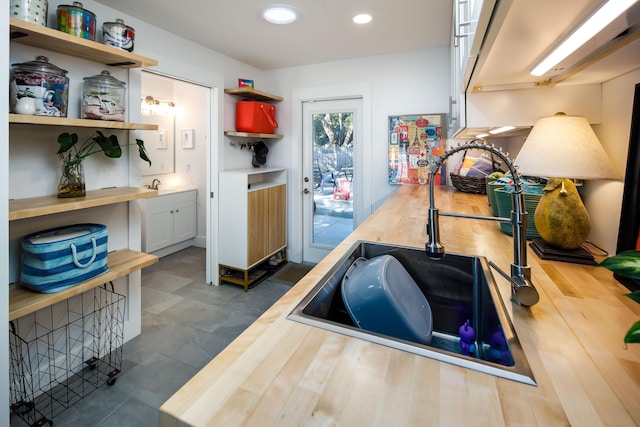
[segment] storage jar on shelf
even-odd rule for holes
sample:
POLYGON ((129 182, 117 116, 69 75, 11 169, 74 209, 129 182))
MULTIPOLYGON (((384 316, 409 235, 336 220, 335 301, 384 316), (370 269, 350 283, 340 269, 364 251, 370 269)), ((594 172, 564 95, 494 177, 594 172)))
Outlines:
POLYGON ((15 18, 40 25, 46 27, 48 4, 47 0, 11 0, 10 7, 10 15, 15 18))
POLYGON ((126 84, 110 75, 109 71, 104 70, 98 75, 84 78, 82 101, 82 107, 81 118, 86 119, 91 119, 115 121, 125 121, 125 116, 126 84))
POLYGON ((34 99, 35 108, 32 114, 44 116, 67 117, 67 106, 69 81, 66 71, 50 63, 46 56, 37 56, 34 61, 17 64, 12 64, 13 69, 9 92, 11 112, 16 113, 24 113, 25 111, 18 107, 19 100, 26 97, 34 99))
POLYGON ((102 24, 103 36, 103 43, 107 45, 122 49, 133 53, 134 47, 135 31, 132 27, 125 25, 123 19, 116 19, 115 22, 106 22, 102 24))
POLYGON ((59 5, 56 12, 57 22, 57 29, 61 31, 78 37, 95 41, 96 29, 96 16, 94 13, 84 9, 82 3, 78 2, 73 2, 73 5, 59 5))

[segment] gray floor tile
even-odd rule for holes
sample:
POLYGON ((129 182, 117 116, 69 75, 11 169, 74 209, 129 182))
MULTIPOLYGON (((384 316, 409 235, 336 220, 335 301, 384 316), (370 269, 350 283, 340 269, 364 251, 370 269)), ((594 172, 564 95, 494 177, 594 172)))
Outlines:
POLYGON ((142 310, 157 315, 170 308, 184 299, 181 296, 147 287, 142 287, 142 310))
POLYGON ((192 377, 199 371, 197 369, 155 352, 155 354, 122 375, 112 387, 151 406, 157 409, 174 393, 192 377))
MULTIPOLYGON (((131 398, 122 405, 117 408, 107 417, 96 424, 96 427, 154 427, 158 426, 158 412, 157 408, 153 408, 134 398, 131 398)), ((73 427, 83 426, 83 424, 77 424, 73 427)), ((59 427, 57 423, 55 426, 59 427)))

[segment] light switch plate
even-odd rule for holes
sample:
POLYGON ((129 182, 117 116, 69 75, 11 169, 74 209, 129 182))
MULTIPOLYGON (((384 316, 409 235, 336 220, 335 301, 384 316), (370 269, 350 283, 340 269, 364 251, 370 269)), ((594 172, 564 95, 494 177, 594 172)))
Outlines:
POLYGON ((194 146, 194 132, 193 128, 188 130, 182 130, 181 133, 181 144, 182 148, 193 148, 194 146))

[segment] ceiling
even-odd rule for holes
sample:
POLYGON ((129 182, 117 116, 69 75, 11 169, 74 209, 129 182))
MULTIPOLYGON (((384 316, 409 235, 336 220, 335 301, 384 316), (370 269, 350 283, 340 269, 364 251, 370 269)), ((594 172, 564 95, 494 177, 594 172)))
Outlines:
POLYGON ((182 0, 178 2, 151 0, 97 0, 98 2, 157 27, 261 69, 267 70, 361 57, 449 46, 452 20, 452 0, 274 0, 182 0), (273 4, 286 3, 298 11, 299 19, 291 25, 276 25, 265 22, 260 15, 263 7, 273 4), (352 22, 352 17, 361 13, 367 13, 373 16, 373 21, 365 25, 357 25, 352 22))

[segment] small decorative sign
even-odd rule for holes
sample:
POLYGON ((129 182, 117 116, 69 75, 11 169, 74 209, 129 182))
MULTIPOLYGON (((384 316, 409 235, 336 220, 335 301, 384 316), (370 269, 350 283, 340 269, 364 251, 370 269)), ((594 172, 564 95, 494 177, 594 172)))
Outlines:
POLYGON ((249 88, 253 89, 254 87, 254 82, 253 80, 245 79, 238 79, 238 87, 241 88, 249 88))

